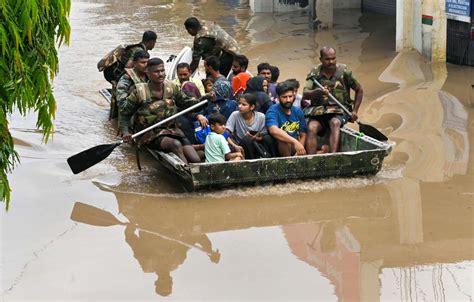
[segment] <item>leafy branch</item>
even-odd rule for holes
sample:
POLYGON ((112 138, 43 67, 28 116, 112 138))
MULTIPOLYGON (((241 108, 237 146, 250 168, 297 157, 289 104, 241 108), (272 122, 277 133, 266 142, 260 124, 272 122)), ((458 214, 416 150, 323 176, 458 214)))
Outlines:
POLYGON ((58 61, 57 48, 64 43, 69 44, 70 27, 68 19, 71 6, 71 0, 0 0, 0 95, 0 199, 5 202, 8 210, 10 198, 10 188, 7 176, 19 161, 18 155, 15 151, 12 137, 9 130, 7 116, 11 114, 16 110, 22 115, 27 115, 32 109, 37 115, 36 126, 44 131, 43 139, 45 143, 54 130, 53 120, 55 116, 56 103, 52 90, 52 81, 58 70, 58 61))

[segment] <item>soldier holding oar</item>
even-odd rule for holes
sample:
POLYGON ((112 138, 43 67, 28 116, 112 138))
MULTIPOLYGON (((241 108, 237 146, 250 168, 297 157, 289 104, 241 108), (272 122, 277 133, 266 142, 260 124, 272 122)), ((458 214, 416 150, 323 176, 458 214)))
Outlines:
POLYGON ((340 128, 349 121, 354 123, 358 118, 357 113, 362 102, 363 92, 361 85, 347 68, 345 64, 337 64, 335 48, 330 47, 323 47, 320 51, 320 58, 321 64, 313 67, 308 76, 303 94, 303 99, 307 99, 311 101, 311 105, 305 110, 305 116, 309 119, 306 146, 308 154, 315 154, 317 150, 317 136, 322 134, 326 131, 330 130, 329 140, 330 152, 337 152, 340 138, 340 128), (328 96, 332 93, 338 101, 343 104, 344 107, 349 108, 350 114, 345 113, 343 109, 328 96), (354 103, 350 98, 350 89, 355 90, 355 98, 354 103), (323 88, 318 87, 313 79, 321 83, 323 88))

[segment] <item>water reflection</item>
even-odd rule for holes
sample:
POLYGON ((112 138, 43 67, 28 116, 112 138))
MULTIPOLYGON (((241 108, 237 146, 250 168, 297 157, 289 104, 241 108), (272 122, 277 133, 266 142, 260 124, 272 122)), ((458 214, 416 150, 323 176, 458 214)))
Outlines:
POLYGON ((349 218, 322 222, 281 226, 293 254, 299 259, 314 267, 334 285, 335 293, 340 301, 377 301, 382 297, 387 296, 405 301, 413 299, 416 292, 424 292, 427 297, 433 297, 433 300, 440 301, 464 295, 472 299, 472 290, 469 279, 472 272, 474 239, 472 224, 472 202, 468 196, 458 200, 455 204, 443 198, 435 198, 436 194, 442 192, 439 188, 429 196, 434 197, 422 203, 422 196, 417 182, 411 182, 408 178, 381 185, 390 195, 390 204, 383 203, 384 212, 391 214, 381 219, 353 219, 349 218), (441 276, 442 267, 450 267, 453 272, 446 283, 453 279, 457 286, 443 286, 446 277, 441 276), (400 282, 393 282, 386 276, 387 270, 398 275, 400 282), (425 270, 433 271, 432 279, 426 279, 426 275, 417 272, 425 270), (391 292, 380 290, 385 288, 394 288, 401 293, 398 297, 391 292), (461 276, 468 278, 464 283, 461 276), (470 261, 462 264, 454 265, 465 261, 470 261))
MULTIPOLYGON (((297 194, 291 198, 264 197, 259 201, 243 197, 178 199, 122 192, 114 192, 118 205, 118 215, 123 215, 128 221, 125 225, 125 239, 144 273, 156 273, 155 292, 163 296, 171 294, 173 284, 172 273, 186 262, 187 253, 192 249, 207 255, 200 261, 209 261, 218 265, 222 256, 209 238, 210 234, 257 227, 280 226, 291 252, 300 260, 315 268, 334 285, 334 292, 340 301, 374 301, 386 294, 382 289, 395 286, 400 283, 380 283, 379 279, 387 279, 386 270, 397 269, 401 272, 436 267, 441 263, 447 264, 471 261, 474 238, 472 227, 472 205, 470 196, 461 196, 454 205, 441 194, 445 189, 411 181, 408 177, 385 183, 356 189, 342 189, 335 191, 321 191, 317 195, 297 194)), ((106 223, 96 223, 97 214, 83 210, 76 204, 73 214, 73 220, 94 225, 111 225, 106 223)), ((451 296, 460 291, 470 291, 462 285, 460 289, 452 288, 445 295, 451 296)), ((418 291, 429 289, 417 287, 418 291)))

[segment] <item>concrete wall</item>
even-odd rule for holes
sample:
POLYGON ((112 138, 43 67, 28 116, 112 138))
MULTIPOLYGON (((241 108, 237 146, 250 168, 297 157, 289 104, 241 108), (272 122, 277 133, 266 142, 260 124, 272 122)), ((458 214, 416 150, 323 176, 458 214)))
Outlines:
MULTIPOLYGON (((279 0, 250 0, 249 3, 252 11, 257 12, 283 12, 294 11, 304 9, 308 9, 308 7, 302 8, 298 5, 284 5, 279 3, 279 0)), ((361 8, 361 0, 319 0, 316 2, 322 2, 326 5, 331 4, 334 9, 355 8, 361 8)), ((310 2, 315 0, 309 0, 310 2)), ((316 5, 320 5, 319 3, 316 5)))
POLYGON ((397 0, 397 19, 396 42, 396 51, 415 49, 434 62, 442 62, 446 61, 446 31, 447 21, 445 13, 445 0, 397 0), (433 25, 422 24, 422 15, 433 17, 433 25))
POLYGON ((355 8, 361 8, 361 0, 334 0, 334 8, 336 9, 355 8))

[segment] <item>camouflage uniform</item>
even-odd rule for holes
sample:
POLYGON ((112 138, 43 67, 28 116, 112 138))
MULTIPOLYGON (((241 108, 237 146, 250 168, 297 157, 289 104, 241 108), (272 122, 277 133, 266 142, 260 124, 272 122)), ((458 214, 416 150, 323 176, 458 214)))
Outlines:
POLYGON ((210 56, 214 56, 218 57, 221 63, 220 72, 226 77, 231 68, 233 57, 240 52, 238 44, 230 35, 214 22, 209 22, 201 21, 201 27, 194 39, 193 50, 193 60, 205 59, 210 56))
POLYGON ((117 85, 116 90, 116 95, 117 103, 119 104, 124 101, 127 97, 129 97, 131 91, 129 90, 131 89, 133 85, 141 83, 146 83, 147 79, 143 79, 138 76, 134 69, 130 68, 126 68, 124 74, 120 79, 117 85))
POLYGON ((143 43, 138 44, 128 45, 120 45, 111 51, 107 54, 98 62, 97 67, 100 72, 104 72, 104 78, 112 84, 111 99, 111 106, 110 110, 109 119, 116 118, 118 113, 117 102, 117 91, 116 91, 119 79, 123 75, 125 66, 130 58, 133 58, 133 56, 137 51, 141 50, 148 51, 143 43))
MULTIPOLYGON (((160 100, 152 96, 148 83, 144 83, 136 84, 132 90, 129 97, 120 103, 119 110, 120 112, 119 127, 123 133, 126 130, 130 129, 135 133, 175 114, 181 109, 188 107, 196 103, 198 101, 189 97, 180 91, 179 87, 166 79, 164 83, 163 96, 160 100), (172 100, 170 103, 164 100, 172 100)), ((176 126, 175 119, 146 133, 139 137, 137 141, 139 145, 146 144, 161 136, 167 136, 184 137, 183 131, 176 126)))
MULTIPOLYGON (((307 77, 307 80, 303 91, 312 90, 319 87, 312 81, 313 76, 322 86, 326 87, 333 96, 339 101, 351 112, 353 107, 352 108, 353 102, 350 98, 350 89, 355 90, 360 84, 344 64, 337 64, 335 75, 329 79, 324 75, 322 73, 322 65, 319 64, 311 70, 307 77)), ((316 97, 311 100, 311 105, 305 109, 305 117, 314 116, 312 117, 326 114, 344 114, 344 111, 333 101, 327 96, 320 92, 316 97)))
POLYGON ((126 56, 127 60, 132 59, 135 53, 141 50, 147 52, 148 54, 148 51, 146 47, 143 43, 138 43, 140 44, 131 45, 127 47, 126 56))

